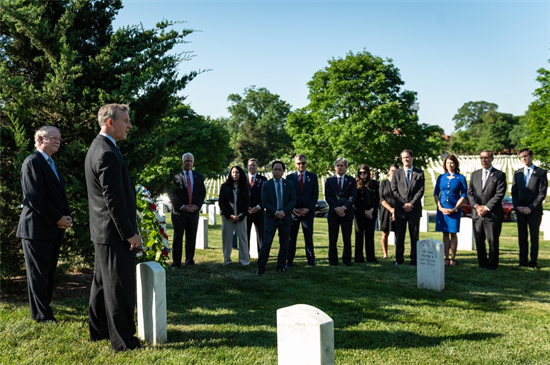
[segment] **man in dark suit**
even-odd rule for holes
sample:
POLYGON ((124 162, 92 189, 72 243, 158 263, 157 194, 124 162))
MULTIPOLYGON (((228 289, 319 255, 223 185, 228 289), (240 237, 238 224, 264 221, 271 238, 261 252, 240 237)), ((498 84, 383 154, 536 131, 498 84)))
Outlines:
POLYGON ((493 156, 492 152, 488 150, 483 150, 480 155, 482 169, 474 171, 471 176, 467 195, 472 208, 472 215, 475 241, 477 252, 479 267, 494 271, 498 266, 499 260, 499 238, 501 231, 504 214, 502 203, 506 190, 506 176, 504 172, 498 170, 492 166, 493 156), (489 255, 488 258, 485 243, 486 238, 489 245, 489 255))
POLYGON ((54 286, 54 277, 65 229, 70 227, 72 220, 62 176, 56 169, 51 156, 58 151, 61 141, 60 131, 56 127, 50 126, 45 126, 38 129, 34 135, 36 151, 26 158, 21 168, 21 182, 24 201, 16 236, 21 238, 26 265, 28 290, 31 318, 39 322, 57 322, 50 305, 52 298, 54 286))
POLYGON ((258 266, 256 273, 259 276, 263 274, 268 260, 271 247, 276 231, 279 230, 280 245, 276 269, 280 273, 285 273, 284 267, 286 260, 290 231, 292 224, 292 218, 291 214, 296 204, 296 195, 293 184, 282 178, 284 172, 286 167, 282 161, 274 161, 272 164, 272 170, 273 178, 265 182, 262 187, 262 204, 266 210, 264 237, 257 264, 258 266))
POLYGON ((94 274, 90 296, 89 319, 90 341, 109 339, 115 352, 141 348, 139 340, 134 336, 135 332, 134 314, 136 289, 134 248, 140 246, 142 241, 138 231, 136 209, 136 194, 134 185, 117 143, 126 139, 128 132, 132 127, 129 117, 129 107, 121 104, 109 104, 100 108, 98 115, 100 131, 88 150, 85 161, 85 171, 89 205, 91 239, 94 243, 95 257, 94 274))
POLYGON ((252 226, 254 224, 256 232, 257 242, 257 252, 260 252, 263 240, 264 230, 264 220, 265 212, 262 203, 261 193, 263 184, 268 178, 257 173, 259 163, 257 159, 251 157, 248 161, 247 169, 248 171, 248 177, 250 204, 248 211, 247 222, 247 233, 249 245, 249 251, 250 249, 250 238, 252 226))
POLYGON ((185 153, 182 157, 183 172, 174 176, 172 188, 168 195, 172 203, 172 214, 171 214, 174 231, 173 243, 172 247, 173 251, 173 260, 172 267, 181 267, 183 235, 185 231, 185 265, 195 265, 194 257, 196 242, 196 238, 201 208, 206 195, 206 190, 202 174, 192 170, 194 163, 194 156, 190 153, 185 153))
POLYGON ((525 167, 516 171, 514 176, 512 188, 512 198, 514 207, 518 213, 517 217, 519 250, 519 266, 528 266, 537 270, 537 263, 539 243, 539 230, 543 212, 542 203, 546 196, 548 186, 547 175, 547 171, 533 164, 533 151, 527 147, 519 151, 519 156, 525 167), (528 237, 528 230, 530 234, 531 241, 530 262, 528 259, 529 246, 528 237))
POLYGON ((297 198, 296 205, 292 213, 293 224, 291 230, 289 245, 287 256, 287 263, 285 268, 292 268, 294 262, 298 232, 301 224, 304 236, 306 257, 309 266, 315 266, 315 258, 313 242, 313 227, 315 206, 317 202, 319 193, 317 175, 306 170, 307 160, 304 155, 299 154, 295 156, 294 163, 298 171, 287 175, 287 180, 293 183, 297 198))
POLYGON ((403 165, 403 169, 398 169, 394 171, 391 186, 395 203, 396 250, 396 258, 395 265, 403 264, 405 248, 404 247, 407 224, 408 223, 411 245, 410 258, 411 260, 410 265, 416 266, 417 262, 416 246, 419 239, 419 228, 422 211, 422 205, 421 200, 424 194, 425 184, 425 180, 423 171, 413 166, 414 157, 412 151, 407 149, 401 152, 401 158, 403 165))
POLYGON ((344 158, 340 157, 335 160, 335 169, 336 175, 328 178, 325 183, 325 199, 329 206, 328 219, 329 245, 329 265, 336 266, 338 262, 338 255, 337 244, 340 226, 341 227, 344 246, 342 260, 346 266, 351 266, 351 239, 353 220, 354 216, 353 205, 356 199, 357 192, 356 185, 356 181, 353 177, 345 175, 348 168, 348 161, 344 158))

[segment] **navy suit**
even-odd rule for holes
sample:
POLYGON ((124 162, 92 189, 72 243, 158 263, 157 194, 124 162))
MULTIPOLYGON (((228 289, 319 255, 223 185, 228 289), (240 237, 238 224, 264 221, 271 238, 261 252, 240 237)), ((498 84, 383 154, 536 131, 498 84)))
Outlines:
POLYGON ((305 170, 305 178, 303 182, 303 192, 300 188, 300 184, 299 179, 300 173, 297 171, 287 175, 287 180, 293 183, 297 198, 295 209, 306 208, 310 211, 304 216, 298 216, 292 213, 293 224, 291 230, 290 238, 287 256, 287 265, 292 267, 295 256, 297 239, 300 226, 302 226, 305 244, 306 258, 309 265, 315 265, 315 258, 313 242, 313 228, 315 207, 317 203, 319 192, 317 175, 305 170))
POLYGON ((337 175, 327 178, 325 185, 325 198, 329 206, 328 219, 329 241, 329 264, 335 266, 338 262, 338 257, 337 244, 340 225, 341 227, 344 246, 342 260, 345 265, 351 265, 351 238, 354 213, 353 205, 356 199, 356 181, 352 176, 344 175, 342 183, 342 189, 339 188, 337 175), (345 216, 341 217, 334 212, 334 208, 346 206, 345 216))
MULTIPOLYGON (((264 208, 262 204, 262 198, 261 194, 263 185, 267 180, 267 178, 257 173, 252 185, 251 187, 249 181, 248 182, 249 186, 249 204, 251 208, 254 207, 260 206, 260 210, 254 214, 248 213, 247 220, 247 235, 250 249, 250 236, 253 223, 256 231, 257 242, 257 246, 258 252, 260 252, 263 240, 264 233, 265 217, 265 213, 264 208)), ((248 181, 250 180, 250 179, 247 174, 248 181)))
POLYGON ((396 251, 396 262, 401 264, 404 260, 404 246, 407 224, 408 222, 411 245, 410 257, 412 265, 417 263, 416 248, 419 238, 419 228, 422 211, 421 200, 424 194, 425 184, 425 180, 423 170, 413 167, 409 183, 408 184, 404 168, 395 169, 393 176, 391 185, 395 204, 396 251), (413 204, 413 210, 407 213, 402 207, 407 203, 413 204))
POLYGON ((90 339, 94 341, 110 339, 112 347, 116 352, 139 347, 139 341, 134 335, 136 331, 134 319, 136 285, 135 274, 135 258, 127 240, 138 233, 136 207, 136 198, 135 187, 119 149, 113 142, 103 135, 98 135, 91 145, 86 155, 85 170, 89 207, 91 240, 94 244, 95 256, 94 274, 90 296, 89 321, 90 339))
POLYGON ((173 252, 173 266, 181 267, 183 235, 185 231, 185 264, 190 265, 194 264, 194 257, 199 217, 200 217, 200 211, 206 195, 206 191, 203 175, 195 171, 191 170, 193 178, 192 187, 192 202, 189 202, 186 180, 182 172, 174 176, 172 188, 168 194, 172 204, 171 216, 173 225, 174 233, 172 248, 173 252), (195 205, 199 208, 193 212, 186 212, 181 209, 183 205, 190 205, 195 205))
POLYGON ((24 201, 19 223, 16 234, 22 241, 26 265, 28 290, 31 318, 39 321, 54 320, 51 304, 54 286, 54 276, 64 233, 64 229, 58 228, 57 222, 64 216, 70 215, 70 211, 63 181, 62 175, 58 171, 59 181, 46 159, 37 151, 25 158, 21 171, 21 183, 24 201))
POLYGON ((267 263, 271 247, 276 231, 279 231, 280 246, 277 263, 277 269, 282 269, 285 265, 291 225, 292 227, 293 222, 291 213, 295 206, 296 202, 296 194, 293 184, 285 179, 281 178, 282 190, 283 197, 281 210, 285 213, 285 217, 282 219, 275 218, 275 214, 278 210, 277 203, 276 185, 274 179, 270 179, 263 184, 262 191, 262 205, 266 208, 265 221, 265 226, 263 242, 259 255, 258 262, 258 269, 263 270, 267 263))
POLYGON ((541 168, 535 166, 529 179, 527 186, 525 184, 525 176, 523 168, 516 171, 514 176, 512 188, 512 197, 514 208, 516 209, 521 206, 528 207, 532 212, 527 215, 517 212, 518 222, 517 220, 518 230, 519 256, 520 265, 527 266, 536 267, 537 265, 539 242, 539 230, 543 212, 542 203, 545 199, 548 186, 547 171, 541 168), (528 229, 530 233, 531 243, 530 262, 528 259, 529 248, 528 235, 528 229))
POLYGON ((479 266, 483 268, 494 269, 498 268, 499 258, 499 238, 501 231, 504 214, 502 206, 502 201, 506 191, 506 174, 492 167, 484 187, 482 187, 482 181, 483 169, 477 170, 472 173, 467 195, 472 208, 472 214, 474 233, 479 266), (485 205, 490 211, 483 217, 478 215, 474 205, 485 205), (488 258, 485 243, 486 238, 489 245, 489 255, 488 258))

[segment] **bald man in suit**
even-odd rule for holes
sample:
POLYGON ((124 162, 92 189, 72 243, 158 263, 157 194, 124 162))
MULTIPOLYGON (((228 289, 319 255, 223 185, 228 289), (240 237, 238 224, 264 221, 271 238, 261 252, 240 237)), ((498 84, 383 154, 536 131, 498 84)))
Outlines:
POLYGON ((45 126, 38 129, 35 134, 35 143, 36 151, 26 158, 21 168, 21 184, 24 198, 22 211, 16 235, 22 239, 23 250, 26 264, 28 290, 31 318, 39 322, 57 322, 50 305, 53 297, 54 277, 65 230, 70 227, 72 221, 63 178, 56 168, 51 156, 58 151, 61 143, 61 135, 59 130, 52 126, 45 126))

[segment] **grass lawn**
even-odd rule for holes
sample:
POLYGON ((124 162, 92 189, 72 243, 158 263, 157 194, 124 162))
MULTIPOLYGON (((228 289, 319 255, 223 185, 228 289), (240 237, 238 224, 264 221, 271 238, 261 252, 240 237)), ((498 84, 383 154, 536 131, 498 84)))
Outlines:
MULTIPOLYGON (((306 266, 303 240, 299 241, 295 268, 282 275, 275 272, 276 243, 264 276, 255 276, 255 259, 248 268, 237 264, 237 250, 233 252, 234 264, 222 266, 221 226, 211 226, 209 230, 209 249, 196 251, 196 266, 167 271, 168 343, 158 347, 149 346, 140 351, 113 354, 107 341, 88 343, 87 309, 88 295, 53 302, 54 313, 61 323, 48 325, 34 323, 29 317, 29 307, 25 300, 11 300, 0 303, 0 363, 5 364, 155 364, 277 364, 276 312, 279 308, 301 303, 316 306, 334 319, 335 337, 335 362, 342 364, 548 364, 550 357, 549 255, 550 241, 541 241, 539 270, 516 268, 518 257, 516 224, 505 222, 501 238, 501 265, 497 271, 478 270, 475 252, 460 251, 457 256, 458 266, 446 268, 446 288, 441 292, 417 289, 415 268, 407 265, 394 266, 392 259, 379 259, 379 264, 364 264, 328 266, 328 237, 326 219, 316 218, 314 239, 318 266, 306 266)), ((421 233, 421 238, 440 238, 440 232, 421 233)), ((376 251, 381 258, 381 248, 377 244, 376 251)), ((390 254, 394 255, 394 246, 390 246, 390 254)), ((410 250, 406 244, 406 258, 410 250)))

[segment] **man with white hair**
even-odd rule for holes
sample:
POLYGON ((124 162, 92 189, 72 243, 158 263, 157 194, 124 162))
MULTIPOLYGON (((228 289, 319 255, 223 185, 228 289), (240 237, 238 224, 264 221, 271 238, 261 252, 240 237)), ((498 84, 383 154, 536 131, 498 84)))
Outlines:
POLYGON ((190 153, 185 153, 182 157, 183 172, 174 176, 172 187, 169 196, 172 203, 172 212, 171 216, 174 232, 172 248, 173 261, 172 268, 181 268, 183 236, 185 232, 185 265, 194 265, 194 255, 196 242, 196 238, 200 211, 206 195, 206 190, 202 174, 192 170, 194 165, 194 156, 190 153))
POLYGON ((36 151, 26 158, 21 169, 21 183, 24 201, 16 236, 22 239, 23 250, 26 263, 28 290, 31 318, 39 322, 57 322, 50 305, 52 298, 54 286, 54 278, 64 232, 72 223, 68 201, 62 176, 56 168, 51 156, 58 151, 61 143, 60 131, 54 126, 44 126, 35 131, 35 143, 36 151))

